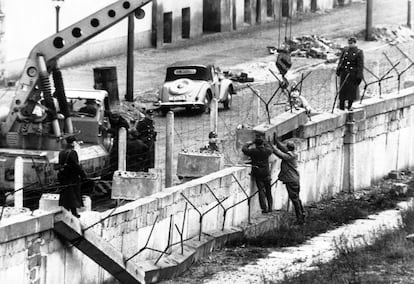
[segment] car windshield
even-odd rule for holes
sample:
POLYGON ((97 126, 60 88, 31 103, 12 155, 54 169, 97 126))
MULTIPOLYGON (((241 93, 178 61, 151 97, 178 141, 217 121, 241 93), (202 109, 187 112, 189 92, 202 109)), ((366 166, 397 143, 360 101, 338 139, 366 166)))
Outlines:
POLYGON ((94 116, 96 115, 99 104, 96 100, 92 99, 76 98, 71 98, 69 99, 68 100, 69 108, 71 112, 75 112, 86 113, 90 114, 94 116))
POLYGON ((166 78, 166 82, 175 80, 185 78, 193 80, 204 80, 206 81, 211 80, 211 73, 209 68, 201 66, 182 66, 178 67, 168 67, 167 70, 166 78))

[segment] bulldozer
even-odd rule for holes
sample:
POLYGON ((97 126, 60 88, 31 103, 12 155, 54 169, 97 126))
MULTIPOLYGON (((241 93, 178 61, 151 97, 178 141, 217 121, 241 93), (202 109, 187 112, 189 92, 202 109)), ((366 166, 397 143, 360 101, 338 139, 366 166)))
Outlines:
POLYGON ((110 153, 113 141, 111 134, 107 131, 110 126, 107 117, 110 112, 108 108, 108 95, 106 91, 100 90, 66 90, 64 84, 61 72, 58 67, 58 59, 90 39, 117 23, 131 14, 141 9, 150 0, 124 0, 115 2, 49 37, 38 43, 31 51, 27 59, 20 78, 13 93, 9 95, 9 107, 2 101, 0 112, 0 206, 4 202, 6 195, 14 190, 14 166, 16 157, 22 157, 24 171, 23 192, 36 192, 36 196, 55 188, 56 176, 55 166, 58 162, 58 152, 65 147, 65 138, 75 135, 81 143, 79 147, 75 149, 78 153, 80 162, 88 177, 94 177, 110 175, 110 153), (82 107, 89 101, 93 101, 96 108, 95 114, 82 112, 82 107), (53 87, 49 78, 53 77, 53 87))

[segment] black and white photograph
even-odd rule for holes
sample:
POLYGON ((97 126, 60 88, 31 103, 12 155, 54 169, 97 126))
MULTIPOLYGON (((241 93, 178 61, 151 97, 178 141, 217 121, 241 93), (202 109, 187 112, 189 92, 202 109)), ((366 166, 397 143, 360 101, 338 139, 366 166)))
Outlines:
POLYGON ((414 59, 413 0, 0 0, 0 284, 231 284, 363 284, 414 283, 414 59))

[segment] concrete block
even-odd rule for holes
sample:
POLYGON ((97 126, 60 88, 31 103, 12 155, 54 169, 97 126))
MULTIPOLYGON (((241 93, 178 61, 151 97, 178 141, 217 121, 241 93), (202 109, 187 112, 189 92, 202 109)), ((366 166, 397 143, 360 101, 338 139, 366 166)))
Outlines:
POLYGON ((212 152, 181 152, 178 153, 177 170, 177 176, 188 177, 201 177, 206 175, 212 173, 216 172, 224 168, 224 155, 220 153, 212 152))
POLYGON ((355 110, 347 113, 347 118, 345 119, 349 122, 355 122, 365 120, 366 116, 366 114, 365 109, 361 108, 356 108, 355 110))
POLYGON ((162 190, 162 179, 158 172, 140 172, 120 171, 116 171, 113 176, 112 191, 111 199, 117 199, 136 200, 142 197, 146 197, 162 190))
POLYGON ((299 131, 299 136, 302 138, 314 137, 321 134, 326 132, 333 131, 337 128, 345 124, 346 118, 346 113, 340 112, 342 113, 337 113, 333 114, 329 113, 324 113, 316 115, 312 117, 312 121, 307 122, 299 131))
POLYGON ((295 110, 292 112, 285 112, 271 119, 271 124, 266 123, 258 125, 259 126, 254 127, 254 130, 259 133, 264 134, 265 138, 268 139, 273 140, 274 134, 280 137, 297 129, 308 122, 308 118, 304 110, 295 110))
MULTIPOLYGON (((61 208, 58 203, 59 203, 59 199, 60 195, 58 194, 42 194, 41 198, 39 201, 39 209, 45 211, 51 212, 52 211, 60 210, 61 208)), ((91 200, 89 196, 83 195, 82 198, 84 205, 84 206, 79 209, 79 212, 82 212, 91 211, 91 200)))

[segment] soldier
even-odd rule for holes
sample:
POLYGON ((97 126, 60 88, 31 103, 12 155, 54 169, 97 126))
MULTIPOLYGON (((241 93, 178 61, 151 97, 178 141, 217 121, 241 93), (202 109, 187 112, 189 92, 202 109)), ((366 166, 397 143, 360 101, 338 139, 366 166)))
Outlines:
POLYGON ((86 180, 86 175, 79 163, 78 153, 74 149, 76 144, 76 138, 73 136, 69 136, 71 137, 66 138, 66 148, 60 151, 58 158, 59 165, 58 182, 62 185, 60 195, 59 201, 59 205, 70 211, 75 217, 80 218, 80 216, 77 211, 77 208, 83 207, 83 202, 81 192, 81 181, 86 180))
POLYGON ((348 39, 349 46, 343 49, 336 71, 336 75, 340 77, 340 86, 342 87, 339 91, 339 108, 344 111, 345 107, 345 101, 349 101, 348 102, 347 110, 352 110, 352 105, 354 100, 356 100, 359 94, 359 85, 363 79, 363 75, 364 61, 363 51, 357 47, 356 42, 356 38, 352 37, 348 39))

